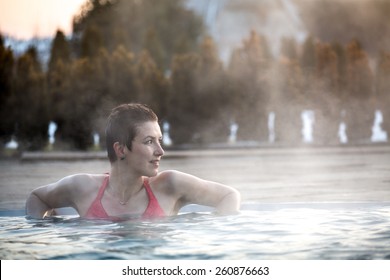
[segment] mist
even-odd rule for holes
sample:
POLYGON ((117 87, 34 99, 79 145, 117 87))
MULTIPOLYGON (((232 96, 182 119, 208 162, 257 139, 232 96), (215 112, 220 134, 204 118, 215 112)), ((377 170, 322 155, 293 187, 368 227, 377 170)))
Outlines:
MULTIPOLYGON (((246 42, 251 40, 250 32, 254 32, 266 40, 272 59, 262 64, 256 82, 261 84, 258 95, 263 95, 258 105, 247 108, 268 113, 262 116, 254 114, 257 119, 258 126, 268 127, 268 132, 265 136, 257 135, 259 142, 294 144, 310 143, 319 144, 333 144, 387 142, 387 133, 382 126, 387 124, 388 114, 384 104, 388 104, 388 93, 378 92, 376 83, 380 54, 384 51, 389 51, 390 26, 388 16, 390 9, 390 3, 381 0, 371 1, 366 0, 350 1, 337 0, 311 1, 302 0, 258 1, 253 0, 233 1, 226 0, 208 1, 190 1, 186 4, 203 17, 218 48, 220 57, 226 67, 232 64, 232 57, 237 50, 244 52, 246 42), (307 56, 306 43, 313 44, 314 57, 311 65, 306 65, 307 69, 295 67, 307 56), (365 68, 364 74, 340 72, 340 67, 350 67, 355 63, 365 68), (287 71, 288 79, 295 79, 295 84, 287 83, 283 77, 287 71), (353 61, 353 51, 360 52, 358 61, 353 61), (346 88, 342 88, 340 79, 348 79, 346 88), (364 75, 369 78, 364 85, 361 81, 364 75)), ((239 77, 243 83, 250 83, 248 76, 244 74, 239 77)), ((247 60, 237 72, 245 72, 248 65, 247 60)), ((257 129, 253 128, 244 133, 249 134, 257 129)), ((238 125, 237 135, 243 127, 238 125)), ((248 139, 248 135, 240 138, 248 139)))
MULTIPOLYGON (((103 129, 106 117, 111 107, 126 102, 148 103, 158 114, 168 136, 166 142, 173 147, 184 145, 286 145, 290 146, 309 145, 367 144, 388 141, 390 110, 390 59, 388 14, 390 2, 382 0, 339 1, 335 0, 306 1, 302 0, 257 0, 169 1, 156 3, 150 0, 134 1, 97 1, 75 16, 72 39, 68 39, 59 30, 53 41, 48 65, 40 67, 36 52, 31 50, 10 61, 5 98, 1 112, 8 116, 3 139, 27 142, 23 147, 29 147, 29 142, 38 141, 33 149, 42 149, 46 144, 36 137, 38 122, 41 136, 46 134, 50 121, 57 125, 54 147, 63 140, 63 147, 88 148, 104 141, 103 129), (35 75, 26 75, 21 69, 33 69, 35 75), (43 100, 39 104, 25 100, 43 100), (19 108, 28 108, 29 112, 21 112, 19 108), (25 102, 34 105, 26 107, 25 102)), ((47 144, 53 144, 52 135, 47 144)), ((1 48, 7 54, 10 50, 1 48)))

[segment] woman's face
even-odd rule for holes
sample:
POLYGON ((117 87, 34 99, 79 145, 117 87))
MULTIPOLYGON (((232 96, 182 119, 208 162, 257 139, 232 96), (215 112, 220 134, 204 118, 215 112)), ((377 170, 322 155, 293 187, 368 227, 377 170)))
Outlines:
POLYGON ((130 167, 131 167, 134 172, 138 173, 137 175, 141 176, 145 176, 152 177, 157 175, 160 161, 162 156, 164 155, 164 151, 161 146, 162 136, 161 130, 158 122, 153 121, 149 121, 142 124, 138 126, 137 133, 132 143, 132 147, 131 151, 127 150, 126 158, 130 167))

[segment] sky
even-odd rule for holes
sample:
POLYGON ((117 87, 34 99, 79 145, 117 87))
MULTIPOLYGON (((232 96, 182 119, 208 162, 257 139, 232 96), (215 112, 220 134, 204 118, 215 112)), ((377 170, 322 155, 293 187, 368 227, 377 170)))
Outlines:
POLYGON ((72 19, 75 14, 77 14, 83 4, 87 0, 0 0, 0 32, 3 34, 10 35, 19 39, 28 39, 36 37, 47 37, 54 36, 57 30, 59 29, 69 35, 72 31, 72 19))

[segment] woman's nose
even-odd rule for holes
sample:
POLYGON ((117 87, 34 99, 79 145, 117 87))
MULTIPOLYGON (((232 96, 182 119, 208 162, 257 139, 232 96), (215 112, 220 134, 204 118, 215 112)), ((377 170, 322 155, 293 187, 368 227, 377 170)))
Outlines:
POLYGON ((160 143, 157 143, 156 149, 155 151, 155 155, 159 156, 163 156, 164 155, 164 151, 160 143))

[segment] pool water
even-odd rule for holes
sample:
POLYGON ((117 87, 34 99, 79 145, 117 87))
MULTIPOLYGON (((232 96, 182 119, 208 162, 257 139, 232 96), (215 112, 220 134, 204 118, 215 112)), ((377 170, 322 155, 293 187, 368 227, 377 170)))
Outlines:
POLYGON ((357 203, 276 203, 260 204, 256 203, 244 204, 240 214, 232 216, 216 216, 211 211, 195 206, 186 207, 178 216, 154 220, 145 220, 118 222, 84 220, 72 215, 65 215, 49 220, 28 220, 24 216, 7 213, 0 214, 0 259, 83 259, 87 260, 102 259, 193 259, 201 260, 220 259, 314 260, 323 259, 390 259, 390 203, 357 203))

